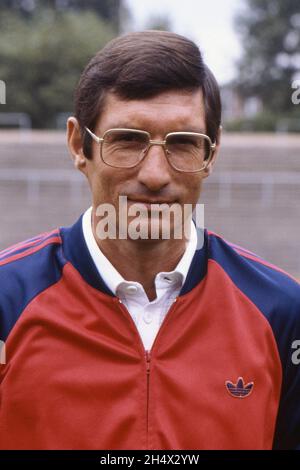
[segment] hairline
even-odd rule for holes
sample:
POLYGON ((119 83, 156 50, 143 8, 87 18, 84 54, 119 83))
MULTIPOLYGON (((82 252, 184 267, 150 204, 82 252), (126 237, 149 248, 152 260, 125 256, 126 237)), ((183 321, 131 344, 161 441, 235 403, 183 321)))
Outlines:
MULTIPOLYGON (((204 122, 206 125, 206 109, 204 99, 203 86, 199 86, 192 89, 190 88, 180 88, 176 89, 171 86, 169 90, 165 90, 152 95, 152 96, 145 98, 137 98, 133 99, 127 98, 123 96, 112 88, 106 89, 103 90, 98 99, 98 103, 97 107, 100 109, 96 118, 94 118, 95 124, 91 130, 94 132, 99 125, 103 114, 107 109, 107 99, 108 95, 112 95, 121 101, 126 102, 138 101, 142 101, 146 102, 150 100, 163 94, 166 94, 172 91, 182 92, 184 94, 188 94, 190 95, 200 90, 202 94, 203 100, 204 122)), ((120 120, 114 124, 110 125, 109 129, 118 128, 129 128, 134 129, 134 127, 128 122, 120 120)), ((204 134, 207 132, 206 126, 198 130, 194 125, 189 127, 187 126, 180 130, 184 132, 196 132, 204 134)))

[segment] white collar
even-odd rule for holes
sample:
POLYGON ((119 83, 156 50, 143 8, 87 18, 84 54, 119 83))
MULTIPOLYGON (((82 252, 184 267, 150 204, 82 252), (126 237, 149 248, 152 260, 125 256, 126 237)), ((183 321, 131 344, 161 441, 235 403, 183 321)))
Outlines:
MULTIPOLYGON (((94 237, 92 229, 92 205, 84 212, 82 219, 82 225, 85 241, 91 256, 100 275, 111 291, 115 294, 119 285, 125 282, 129 282, 124 279, 111 263, 101 250, 98 245, 94 237)), ((157 274, 156 278, 167 275, 176 276, 180 275, 181 281, 181 286, 184 283, 194 254, 197 247, 197 234, 194 222, 191 223, 191 236, 187 243, 186 249, 182 257, 174 270, 170 272, 162 272, 157 274)))

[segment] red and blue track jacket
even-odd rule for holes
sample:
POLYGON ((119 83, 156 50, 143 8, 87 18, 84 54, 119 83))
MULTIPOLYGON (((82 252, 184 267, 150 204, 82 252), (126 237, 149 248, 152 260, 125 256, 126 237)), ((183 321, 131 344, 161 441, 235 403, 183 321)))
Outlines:
POLYGON ((188 275, 179 295, 167 313, 150 351, 145 351, 137 329, 128 311, 101 279, 91 258, 83 237, 81 216, 74 225, 42 234, 2 251, 0 257, 0 338, 6 345, 6 364, 0 364, 0 449, 257 449, 300 448, 300 366, 292 362, 293 342, 300 339, 300 286, 290 276, 248 251, 231 244, 218 235, 204 231, 204 246, 195 253, 188 275))

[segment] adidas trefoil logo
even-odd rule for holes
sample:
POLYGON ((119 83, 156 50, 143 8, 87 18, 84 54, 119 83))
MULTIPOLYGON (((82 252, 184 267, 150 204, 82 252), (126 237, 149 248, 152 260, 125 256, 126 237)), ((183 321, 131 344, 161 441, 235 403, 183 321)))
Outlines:
POLYGON ((246 397, 250 395, 252 391, 254 386, 254 382, 250 382, 246 384, 245 385, 243 377, 239 377, 236 383, 234 383, 228 380, 225 383, 226 388, 230 395, 234 397, 241 398, 242 398, 246 397))

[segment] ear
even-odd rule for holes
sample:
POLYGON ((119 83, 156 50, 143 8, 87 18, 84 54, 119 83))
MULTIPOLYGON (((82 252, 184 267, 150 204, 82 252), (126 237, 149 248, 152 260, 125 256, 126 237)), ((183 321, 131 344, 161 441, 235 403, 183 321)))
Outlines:
POLYGON ((83 152, 81 132, 80 131, 80 127, 78 121, 75 117, 69 117, 67 121, 67 140, 69 151, 75 167, 84 173, 86 173, 86 158, 83 152))
POLYGON ((207 166, 204 171, 204 177, 206 177, 210 175, 211 174, 218 155, 220 147, 221 137, 222 131, 222 127, 220 124, 218 131, 216 141, 216 145, 212 158, 207 166))

